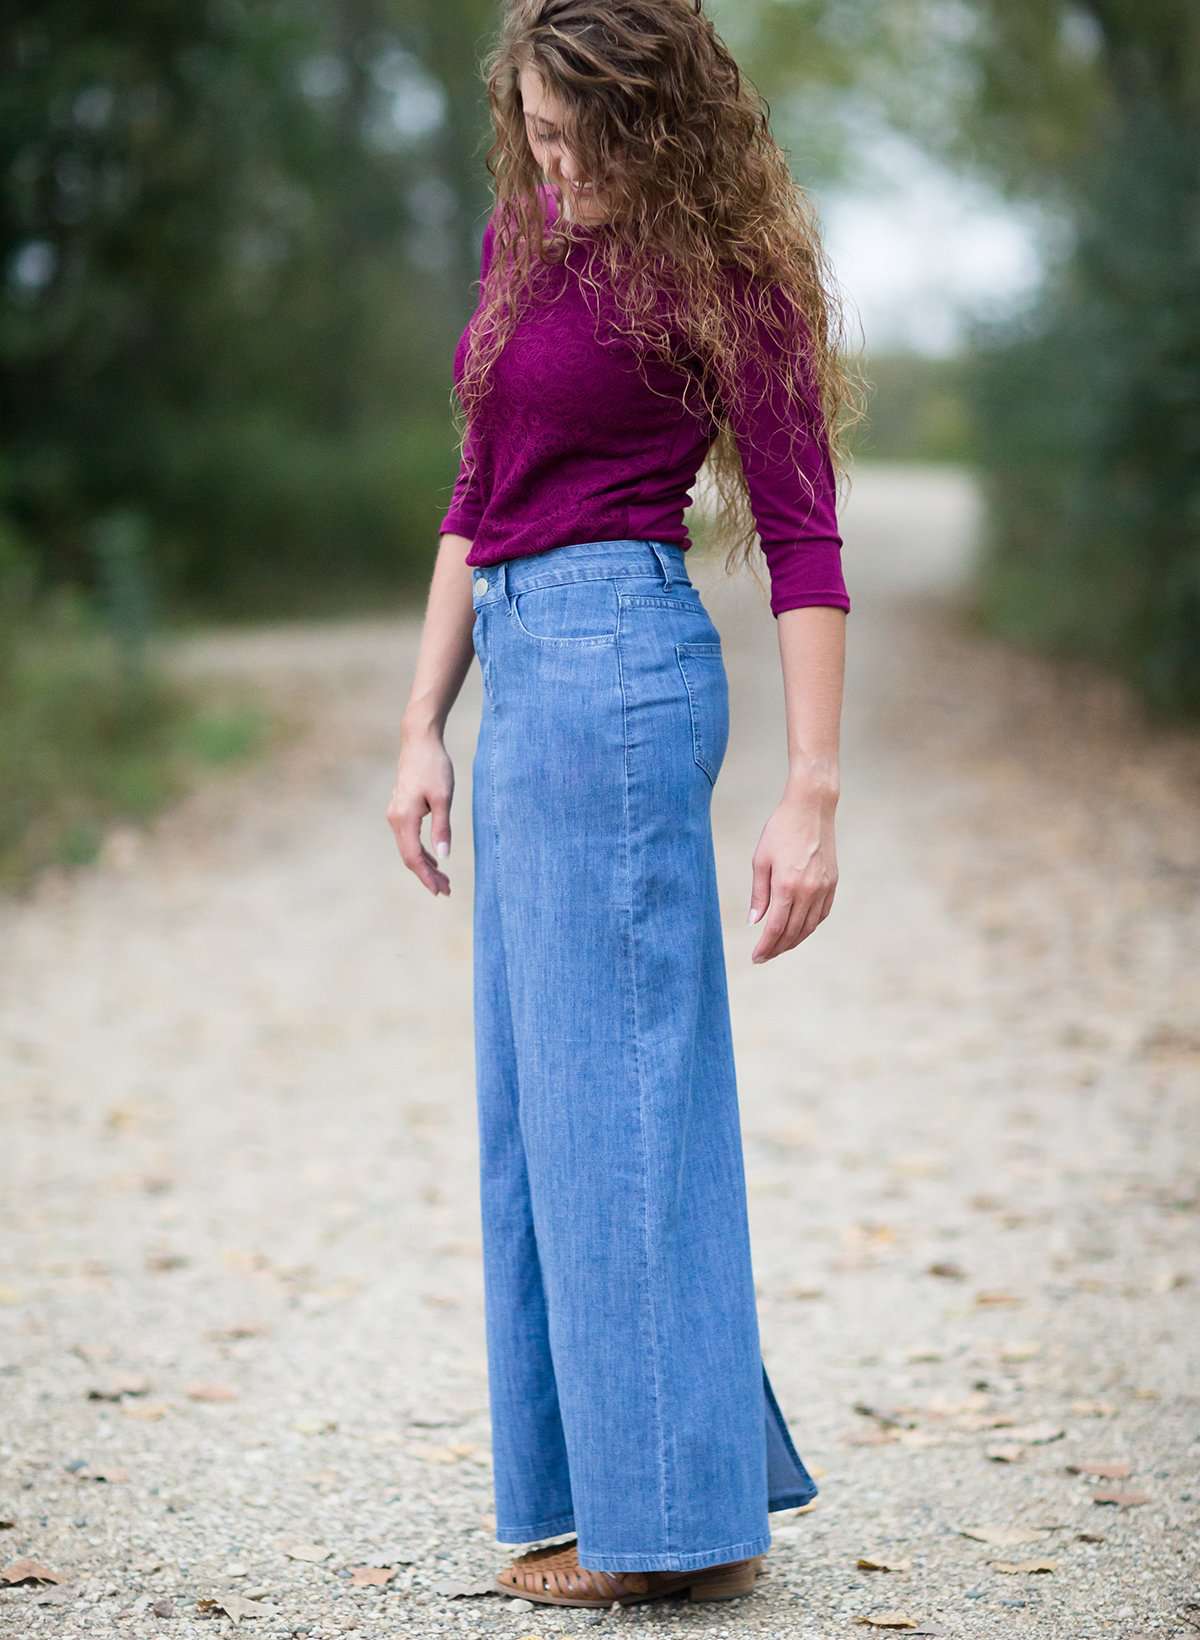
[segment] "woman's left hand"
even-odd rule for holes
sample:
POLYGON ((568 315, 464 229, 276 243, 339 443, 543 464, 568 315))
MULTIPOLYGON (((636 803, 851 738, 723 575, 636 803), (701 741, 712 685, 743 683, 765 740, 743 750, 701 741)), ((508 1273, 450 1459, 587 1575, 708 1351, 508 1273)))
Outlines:
POLYGON ((827 917, 831 908, 838 879, 834 826, 836 796, 828 792, 786 793, 763 828, 752 862, 753 878, 749 922, 762 921, 762 936, 750 955, 753 962, 765 962, 799 944, 827 917))

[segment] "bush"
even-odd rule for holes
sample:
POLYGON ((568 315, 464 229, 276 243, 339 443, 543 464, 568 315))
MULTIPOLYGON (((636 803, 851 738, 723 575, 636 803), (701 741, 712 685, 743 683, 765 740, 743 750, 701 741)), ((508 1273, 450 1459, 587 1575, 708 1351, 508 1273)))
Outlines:
POLYGON ((978 329, 968 387, 990 512, 981 587, 984 613, 994 628, 1020 639, 1111 665, 1128 678, 1153 712, 1166 716, 1200 714, 1200 184, 1192 146, 1157 104, 1143 100, 1097 158, 1087 180, 1076 241, 1032 310, 1005 325, 978 329))

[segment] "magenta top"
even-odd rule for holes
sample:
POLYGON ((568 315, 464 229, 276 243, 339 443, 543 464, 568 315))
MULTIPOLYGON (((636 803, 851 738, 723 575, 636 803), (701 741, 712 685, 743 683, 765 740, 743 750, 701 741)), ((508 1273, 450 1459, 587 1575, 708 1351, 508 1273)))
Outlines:
MULTIPOLYGON (((696 475, 719 428, 712 418, 682 403, 683 367, 652 358, 643 364, 652 392, 640 378, 629 345, 608 322, 618 313, 611 294, 581 285, 578 272, 588 250, 588 228, 559 265, 544 269, 548 299, 527 308, 494 365, 493 381, 467 439, 477 470, 468 478, 463 463, 439 531, 471 539, 466 564, 482 566, 572 543, 635 538, 691 545, 683 516, 696 475)), ((807 428, 776 387, 764 396, 763 370, 746 365, 744 404, 731 414, 770 581, 772 613, 811 604, 851 609, 842 571, 833 470, 815 393, 808 398, 807 428), (797 469, 809 475, 815 494, 812 498, 797 469)), ((481 278, 487 273, 493 249, 494 214, 483 234, 481 278)), ((454 382, 459 384, 472 317, 459 339, 454 358, 454 382)), ((550 223, 558 210, 554 189, 542 187, 550 223)))

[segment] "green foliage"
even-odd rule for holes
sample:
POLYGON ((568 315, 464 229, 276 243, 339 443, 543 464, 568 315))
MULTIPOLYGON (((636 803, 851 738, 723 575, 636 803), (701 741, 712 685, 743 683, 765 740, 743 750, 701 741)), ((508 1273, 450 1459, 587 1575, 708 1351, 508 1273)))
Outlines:
POLYGON ((984 608, 997 628, 1043 647, 1100 660, 1128 677, 1153 711, 1200 716, 1200 170, 1200 121, 1140 89, 1078 179, 1075 237, 1032 311, 1007 325, 980 330, 971 390, 991 510, 982 589, 984 608))
POLYGON ((145 515, 128 508, 105 514, 94 521, 91 533, 93 549, 99 568, 100 606, 106 619, 130 687, 136 687, 145 679, 146 649, 152 623, 152 598, 150 589, 149 550, 150 529, 145 515))
POLYGON ((34 600, 31 555, 19 548, 11 533, 0 533, 0 889, 19 889, 42 865, 81 865, 93 859, 114 821, 144 822, 186 787, 198 769, 253 755, 264 746, 270 725, 262 708, 251 701, 198 699, 165 674, 150 645, 147 603, 139 566, 147 548, 137 519, 111 517, 101 535, 106 601, 65 583, 34 600))
POLYGON ((856 455, 863 459, 947 462, 965 463, 973 459, 972 426, 966 395, 966 365, 962 358, 938 358, 908 352, 892 354, 870 354, 866 369, 871 382, 869 418, 856 443, 856 455))
MULTIPOLYGON (((6 298, 0 324, 0 684, 22 683, 48 712, 64 678, 94 677, 98 735, 136 721, 139 676, 150 691, 152 638, 182 617, 346 609, 422 587, 455 466, 449 411, 450 356, 475 274, 487 118, 477 67, 497 20, 493 0, 279 0, 194 6, 151 0, 98 9, 72 0, 17 0, 7 11, 0 244, 6 298), (48 675, 29 671, 32 633, 48 643, 48 675)), ((1058 222, 1061 251, 1041 302, 1005 327, 981 329, 969 382, 952 361, 870 360, 876 386, 861 454, 978 460, 992 501, 986 603, 1003 629, 1118 664, 1162 708, 1197 708, 1197 205, 1194 155, 1200 151, 1200 8, 1188 0, 906 0, 711 0, 714 20, 770 103, 773 125, 809 187, 843 177, 856 137, 889 119, 960 167, 969 166, 1058 222)))
POLYGON ((192 601, 227 609, 251 580, 268 602, 271 581, 290 599, 300 587, 394 586, 432 553, 438 483, 453 478, 453 451, 447 447, 450 352, 474 266, 441 280, 420 261, 407 205, 431 158, 390 119, 419 79, 412 14, 399 0, 366 0, 351 10, 290 0, 277 4, 192 6, 137 0, 109 13, 60 0, 11 7, 6 94, 0 104, 7 182, 0 194, 0 251, 9 297, 0 326, 0 511, 28 544, 40 590, 74 584, 96 595, 130 665, 136 665, 141 622, 179 616, 192 601))

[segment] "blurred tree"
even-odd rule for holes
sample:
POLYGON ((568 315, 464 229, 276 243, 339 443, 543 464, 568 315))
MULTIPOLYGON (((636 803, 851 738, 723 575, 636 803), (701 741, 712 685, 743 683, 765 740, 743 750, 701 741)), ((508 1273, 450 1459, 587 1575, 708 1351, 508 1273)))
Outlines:
POLYGON ((482 59, 498 24, 499 7, 495 0, 461 0, 454 6, 443 0, 409 0, 415 51, 440 89, 444 100, 444 114, 438 125, 435 153, 441 175, 454 202, 453 262, 448 271, 448 278, 465 303, 478 276, 480 243, 490 197, 490 181, 482 159, 491 139, 490 118, 481 72, 482 59))
POLYGON ((336 587, 395 575, 401 540, 427 512, 432 430, 445 416, 441 358, 412 319, 421 299, 436 294, 429 272, 413 261, 413 198, 423 169, 401 115, 411 71, 403 0, 295 0, 196 7, 135 0, 120 9, 64 0, 18 0, 5 14, 0 126, 9 160, 0 197, 0 247, 7 300, 0 335, 0 432, 6 453, 0 507, 39 565, 39 582, 97 582, 90 521, 129 506, 147 518, 163 590, 210 602, 258 583, 269 597, 327 588, 330 555, 341 564, 336 587))
POLYGON ((981 589, 982 610, 996 628, 1058 651, 1095 657, 1128 675, 1151 707, 1167 713, 1200 713, 1200 9, 1190 0, 1162 0, 1149 8, 1128 0, 914 0, 895 12, 917 22, 927 49, 913 51, 912 70, 897 86, 879 88, 892 117, 949 160, 990 176, 1006 193, 1044 206, 1047 276, 1037 300, 1007 321, 976 327, 977 364, 970 378, 991 523, 981 589))

